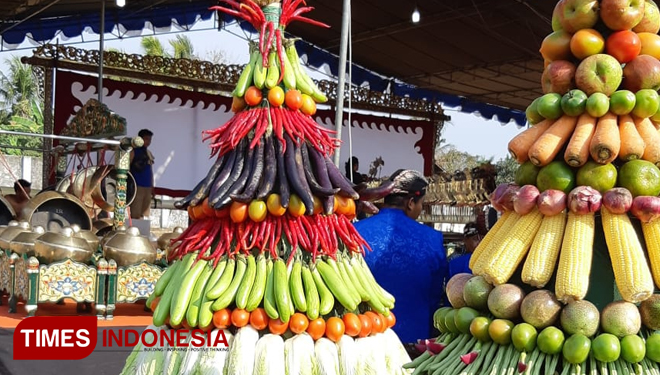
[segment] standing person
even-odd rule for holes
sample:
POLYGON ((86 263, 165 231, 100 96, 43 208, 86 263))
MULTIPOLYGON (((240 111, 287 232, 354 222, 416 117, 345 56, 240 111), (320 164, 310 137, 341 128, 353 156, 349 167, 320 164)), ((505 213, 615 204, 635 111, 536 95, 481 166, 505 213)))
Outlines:
POLYGON ((469 267, 469 262, 472 254, 483 238, 482 232, 479 229, 479 225, 475 222, 472 222, 465 224, 463 234, 464 252, 449 260, 449 278, 450 278, 459 273, 472 273, 469 267))
POLYGON ((31 183, 23 179, 19 179, 14 183, 13 187, 15 194, 6 195, 5 198, 11 205, 15 213, 15 219, 22 219, 22 213, 23 209, 29 200, 31 191, 31 183))
POLYGON ((359 168, 359 161, 357 157, 353 156, 350 160, 345 163, 345 174, 348 179, 354 183, 352 184, 358 185, 367 181, 364 175, 358 172, 359 168), (351 167, 352 164, 352 169, 351 167))
POLYGON ((154 157, 148 148, 151 144, 153 133, 147 129, 143 129, 139 131, 138 136, 142 138, 144 142, 143 146, 135 149, 131 151, 131 158, 130 171, 134 178, 137 186, 135 198, 131 204, 131 218, 138 219, 149 218, 151 201, 154 195, 154 176, 153 171, 154 157))
POLYGON ((356 223, 355 228, 371 247, 372 252, 367 252, 365 259, 378 283, 395 297, 396 305, 393 311, 396 315, 397 323, 393 328, 403 343, 413 343, 417 340, 432 337, 433 327, 433 313, 441 306, 448 267, 442 233, 415 221, 421 213, 428 182, 419 172, 411 170, 399 170, 389 178, 395 185, 393 192, 384 198, 384 206, 378 214, 356 223))

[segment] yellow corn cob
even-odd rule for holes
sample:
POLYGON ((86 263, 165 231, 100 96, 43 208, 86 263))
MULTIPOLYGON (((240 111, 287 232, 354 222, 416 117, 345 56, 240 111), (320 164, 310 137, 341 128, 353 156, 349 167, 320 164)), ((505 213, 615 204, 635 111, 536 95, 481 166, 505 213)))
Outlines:
POLYGON ((654 288, 653 279, 643 251, 641 243, 633 226, 627 214, 614 214, 602 206, 601 213, 604 233, 613 268, 616 284, 623 299, 634 304, 645 300, 653 294, 654 288))
POLYGON ((567 211, 563 211, 556 215, 543 218, 541 225, 533 243, 523 267, 521 278, 523 282, 536 287, 541 288, 545 286, 551 278, 555 268, 560 251, 566 223, 567 211))
POLYGON ((500 230, 505 224, 505 222, 515 213, 512 211, 505 211, 497 221, 494 226, 490 229, 486 235, 480 242, 476 248, 473 252, 470 258, 469 265, 470 269, 473 269, 477 262, 480 256, 487 252, 486 250, 489 248, 497 234, 500 230))
POLYGON ((524 258, 528 251, 541 225, 543 216, 536 207, 534 210, 528 214, 521 217, 515 224, 511 231, 507 235, 507 239, 497 247, 492 249, 493 254, 483 271, 484 278, 490 283, 496 285, 504 284, 509 280, 524 258))
POLYGON ((593 246, 595 231, 595 218, 593 213, 581 215, 569 212, 565 231, 563 237, 556 279, 555 292, 557 299, 565 303, 575 300, 582 300, 586 296, 589 286, 589 282, 593 253, 593 246))
POLYGON ((655 220, 649 223, 642 222, 641 224, 644 236, 649 259, 652 273, 656 286, 660 287, 660 220, 655 220))
POLYGON ((469 265, 474 275, 482 275, 486 266, 494 255, 494 249, 499 247, 508 237, 516 223, 520 220, 521 216, 514 212, 510 212, 505 221, 502 217, 498 222, 502 221, 502 226, 497 230, 491 229, 494 235, 490 241, 482 241, 475 250, 475 252, 479 251, 480 255, 473 260, 474 255, 471 257, 469 265))

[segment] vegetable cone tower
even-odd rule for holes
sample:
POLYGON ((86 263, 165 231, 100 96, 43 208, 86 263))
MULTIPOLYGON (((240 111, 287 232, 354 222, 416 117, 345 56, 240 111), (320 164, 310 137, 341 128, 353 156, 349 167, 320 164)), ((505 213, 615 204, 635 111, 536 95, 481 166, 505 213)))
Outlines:
POLYGON ((283 38, 283 30, 289 22, 300 21, 328 27, 301 15, 313 9, 299 0, 258 4, 250 0, 239 2, 224 0, 227 5, 212 8, 246 20, 260 31, 259 41, 250 43, 250 58, 233 93, 232 118, 219 128, 204 132, 204 139, 210 142, 215 162, 204 179, 177 206, 188 210, 193 222, 175 242, 168 255, 171 265, 158 282, 147 303, 153 311, 153 325, 156 330, 195 329, 210 331, 213 338, 223 334, 229 344, 229 351, 174 351, 167 354, 136 348, 127 361, 124 373, 133 374, 165 366, 163 372, 169 374, 330 374, 365 373, 369 368, 380 374, 401 374, 403 364, 410 360, 399 339, 390 328, 394 325, 394 298, 377 283, 362 257, 368 246, 351 224, 358 198, 378 199, 388 193, 387 186, 373 189, 352 185, 329 159, 338 143, 332 132, 318 125, 313 119, 317 104, 328 100, 302 68, 293 41, 283 38))
POLYGON ((660 284, 660 120, 658 89, 660 85, 660 54, 655 47, 660 43, 660 13, 654 1, 584 0, 562 0, 557 2, 552 18, 552 32, 542 41, 540 52, 545 64, 541 83, 544 95, 534 100, 525 111, 530 125, 507 144, 511 155, 520 165, 513 182, 499 185, 491 197, 491 203, 502 215, 472 254, 469 264, 475 276, 460 274, 448 281, 447 292, 452 307, 438 309, 433 320, 444 334, 431 345, 427 342, 425 355, 404 366, 420 374, 514 374, 656 374, 660 367, 660 295, 653 293, 660 284), (448 346, 438 349, 437 341, 448 346))

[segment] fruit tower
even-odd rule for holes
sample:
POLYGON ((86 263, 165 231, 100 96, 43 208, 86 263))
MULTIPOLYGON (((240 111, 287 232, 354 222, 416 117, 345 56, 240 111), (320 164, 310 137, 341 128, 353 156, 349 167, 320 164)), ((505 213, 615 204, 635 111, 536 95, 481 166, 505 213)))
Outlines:
POLYGON ((449 280, 447 291, 452 307, 438 309, 433 319, 442 336, 417 343, 425 354, 403 367, 414 368, 416 373, 451 374, 655 374, 659 373, 660 351, 660 296, 653 293, 660 284, 660 148, 658 89, 660 85, 660 12, 653 0, 639 1, 613 0, 560 0, 553 11, 552 33, 543 40, 540 52, 546 63, 541 82, 544 94, 532 102, 526 112, 530 127, 509 141, 508 150, 520 165, 514 182, 498 186, 490 200, 502 215, 472 255, 470 265, 474 275, 460 274, 449 280), (611 298, 598 301, 593 297, 599 289, 611 298), (609 270, 614 282, 593 274, 609 270))
MULTIPOLYGON (((148 328, 151 335, 160 336, 163 331, 185 329, 189 341, 194 339, 192 332, 195 328, 209 333, 209 346, 221 335, 228 340, 229 350, 146 351, 138 346, 128 359, 123 373, 130 374, 325 374, 354 373, 403 374, 402 365, 411 359, 391 328, 394 324, 394 298, 378 285, 362 257, 368 246, 352 225, 357 199, 364 203, 382 197, 390 191, 392 184, 370 189, 352 184, 329 159, 338 143, 332 132, 318 125, 313 119, 317 104, 328 100, 302 68, 293 40, 284 37, 283 31, 290 22, 300 21, 323 27, 328 26, 301 15, 314 9, 300 0, 223 1, 226 5, 212 8, 246 20, 259 32, 259 42, 249 42, 250 59, 241 74, 233 95, 233 117, 219 128, 204 132, 204 139, 210 142, 215 162, 204 179, 177 206, 188 210, 193 222, 177 240, 168 257, 172 264, 159 280, 146 304, 153 310, 153 325, 148 328)), ((168 346, 159 340, 157 347, 168 346)))

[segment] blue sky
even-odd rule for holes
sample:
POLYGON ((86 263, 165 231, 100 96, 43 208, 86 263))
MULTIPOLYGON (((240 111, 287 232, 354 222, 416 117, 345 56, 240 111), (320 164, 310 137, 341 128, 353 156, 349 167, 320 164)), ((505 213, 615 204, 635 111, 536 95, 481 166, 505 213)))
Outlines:
MULTIPOLYGON (((445 124, 445 128, 442 137, 462 151, 475 155, 479 155, 496 160, 506 157, 507 153, 507 144, 510 139, 524 129, 519 127, 513 122, 506 124, 493 120, 486 120, 477 115, 466 114, 451 108, 445 108, 446 114, 451 117, 451 121, 445 124)), ((201 21, 185 34, 192 40, 196 54, 202 58, 206 58, 214 51, 222 50, 228 63, 243 64, 248 61, 248 48, 245 40, 250 36, 234 25, 230 25, 220 32, 213 28, 213 21, 201 21)), ((140 45, 140 37, 133 37, 118 39, 116 35, 107 34, 104 46, 120 49, 128 53, 142 53, 140 45)), ((80 38, 75 38, 67 40, 60 38, 59 43, 73 44, 78 48, 91 49, 99 49, 99 36, 91 33, 86 33, 80 38)), ((32 54, 31 48, 35 46, 26 41, 16 50, 5 50, 0 53, 0 69, 4 70, 6 66, 4 61, 13 55, 28 56, 32 54)), ((164 46, 169 47, 168 40, 175 38, 182 31, 172 28, 169 32, 154 34, 162 41, 164 46)), ((310 70, 310 75, 317 79, 329 77, 323 68, 319 70, 310 70)), ((154 35, 153 31, 145 30, 142 35, 154 35)))

